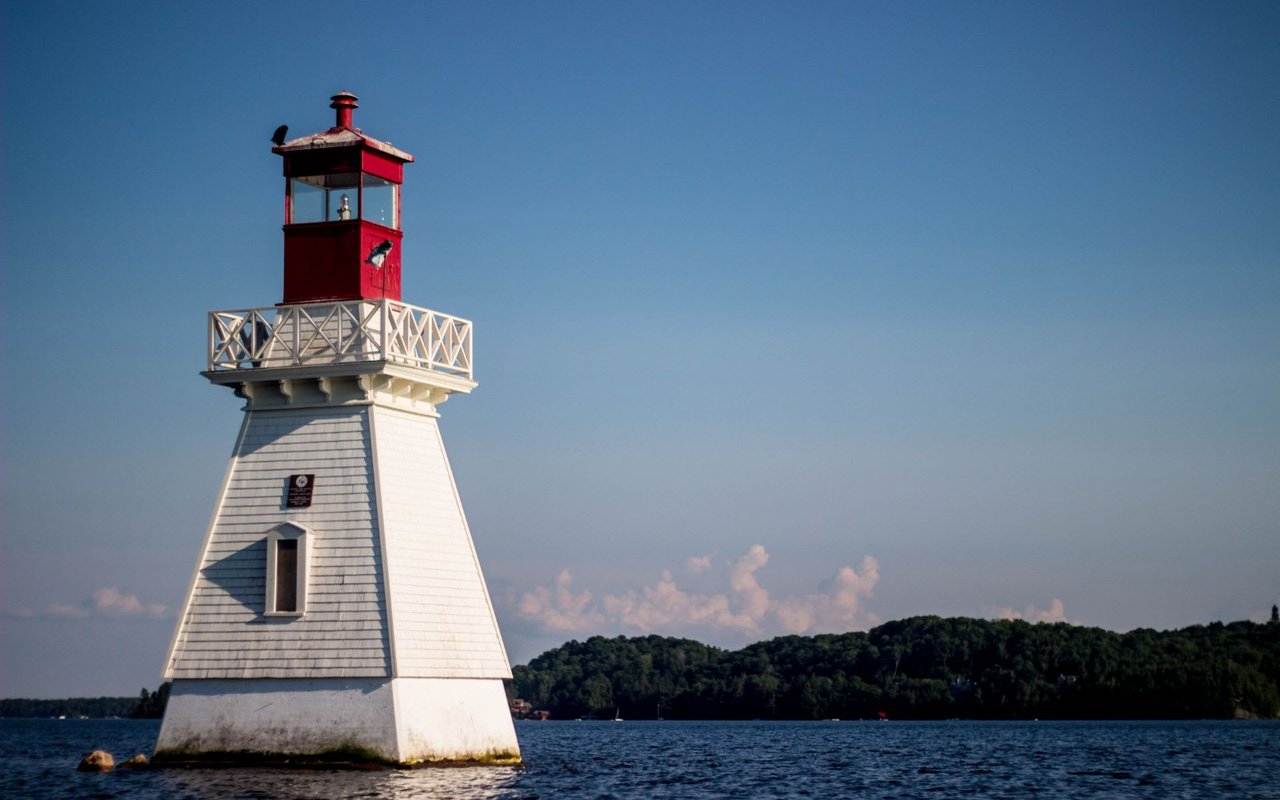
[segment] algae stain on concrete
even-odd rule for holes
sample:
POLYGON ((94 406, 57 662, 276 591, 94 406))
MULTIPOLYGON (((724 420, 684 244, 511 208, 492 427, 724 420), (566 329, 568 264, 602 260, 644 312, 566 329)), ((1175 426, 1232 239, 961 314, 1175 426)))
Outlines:
POLYGON ((472 758, 425 759, 410 761, 397 761, 360 745, 350 743, 313 753, 280 753, 249 751, 210 751, 191 748, 170 748, 156 751, 151 760, 152 767, 304 767, 321 766, 340 769, 411 769, 441 767, 523 767, 523 760, 518 752, 501 751, 479 755, 472 758))

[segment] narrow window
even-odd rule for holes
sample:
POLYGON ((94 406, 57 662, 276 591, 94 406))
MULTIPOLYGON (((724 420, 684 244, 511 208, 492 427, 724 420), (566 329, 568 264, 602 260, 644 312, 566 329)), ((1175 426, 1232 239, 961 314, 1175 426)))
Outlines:
POLYGON ((294 523, 286 522, 267 532, 266 548, 264 613, 268 615, 301 616, 305 613, 308 578, 309 552, 312 532, 294 523))
POLYGON ((276 542, 277 549, 276 558, 276 584, 275 611, 297 613, 298 543, 298 539, 281 539, 276 542))

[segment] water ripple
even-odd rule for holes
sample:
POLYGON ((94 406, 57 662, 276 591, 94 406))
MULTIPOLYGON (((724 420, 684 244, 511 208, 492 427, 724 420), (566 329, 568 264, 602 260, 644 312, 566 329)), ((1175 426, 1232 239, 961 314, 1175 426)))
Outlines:
POLYGON ((1274 722, 851 722, 835 723, 705 722, 528 722, 517 726, 527 765, 518 769, 498 767, 401 771, 272 770, 268 769, 165 770, 92 774, 74 772, 81 754, 99 746, 122 758, 153 747, 157 724, 139 721, 1 720, 0 745, 7 761, 0 775, 0 796, 11 798, 91 798, 140 800, 222 798, 251 800, 357 798, 372 800, 435 798, 529 800, 564 797, 597 800, 640 798, 952 798, 1197 798, 1202 797, 1280 800, 1280 723, 1274 722))

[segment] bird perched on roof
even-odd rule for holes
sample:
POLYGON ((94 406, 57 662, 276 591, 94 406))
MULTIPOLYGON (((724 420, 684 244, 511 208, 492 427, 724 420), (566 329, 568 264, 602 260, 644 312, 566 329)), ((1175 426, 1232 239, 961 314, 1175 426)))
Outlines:
POLYGON ((365 262, 371 264, 377 268, 381 268, 387 256, 392 249, 393 243, 389 240, 384 240, 373 248, 365 262))
POLYGON ((271 138, 272 143, 277 146, 283 145, 288 129, 288 125, 281 125, 276 129, 271 138))

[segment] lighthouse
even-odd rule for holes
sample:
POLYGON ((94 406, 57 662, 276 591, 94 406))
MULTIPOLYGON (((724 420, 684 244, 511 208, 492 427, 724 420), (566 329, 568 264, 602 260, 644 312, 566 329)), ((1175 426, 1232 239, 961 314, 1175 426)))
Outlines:
POLYGON ((285 178, 283 300, 277 305, 209 312, 205 377, 244 400, 244 416, 168 652, 163 676, 173 683, 154 758, 158 763, 236 760, 362 760, 404 765, 438 762, 515 763, 521 758, 503 686, 510 667, 439 429, 440 406, 453 394, 473 391, 471 321, 401 302, 401 189, 410 154, 353 127, 357 97, 344 91, 333 97, 334 127, 277 144, 285 178))

